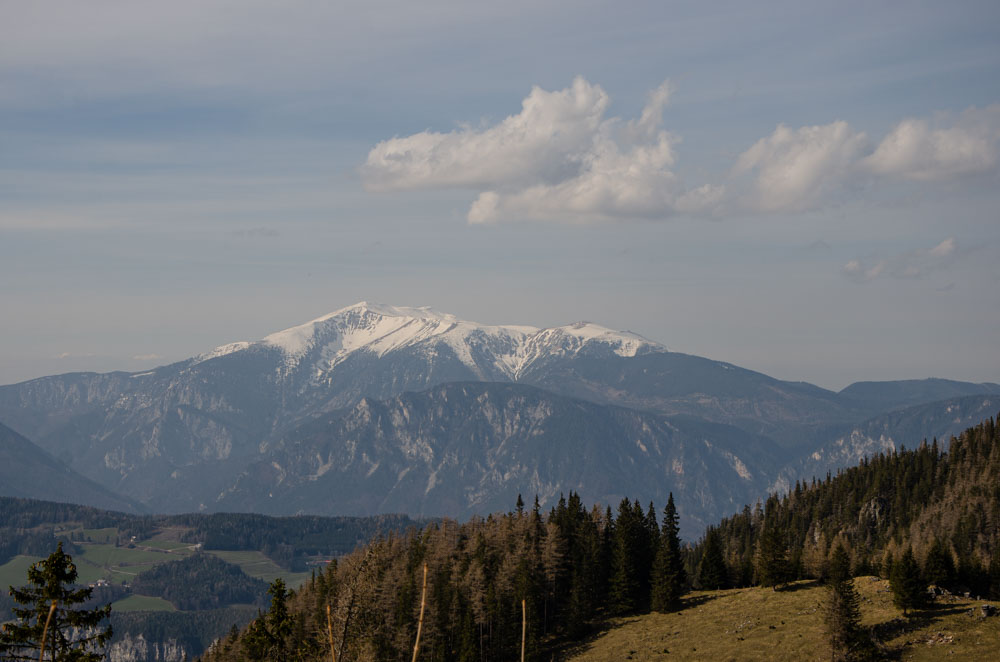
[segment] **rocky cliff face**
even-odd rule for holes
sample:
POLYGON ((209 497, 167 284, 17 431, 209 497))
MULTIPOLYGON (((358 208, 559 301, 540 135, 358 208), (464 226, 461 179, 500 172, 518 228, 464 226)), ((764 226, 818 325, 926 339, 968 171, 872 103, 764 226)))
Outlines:
POLYGON ((512 509, 519 492, 528 502, 537 494, 543 507, 554 505, 562 493, 578 492, 586 503, 617 504, 623 497, 641 495, 662 505, 673 491, 687 535, 695 535, 704 525, 754 499, 773 478, 771 471, 777 450, 772 441, 736 428, 684 416, 663 416, 557 396, 529 386, 461 382, 381 401, 365 399, 349 411, 324 417, 291 432, 273 444, 219 497, 218 508, 263 512, 352 513, 402 512, 420 516, 452 515, 459 518, 512 509))
POLYGON ((143 634, 134 636, 128 635, 114 642, 107 651, 109 662, 185 662, 197 656, 188 651, 175 639, 169 638, 163 641, 147 641, 143 634))
POLYGON ((856 425, 847 426, 838 432, 832 433, 830 441, 795 459, 777 472, 777 479, 770 487, 770 491, 785 491, 792 487, 797 479, 809 480, 813 477, 821 479, 841 468, 855 466, 865 458, 884 452, 891 452, 903 446, 913 448, 923 441, 938 440, 943 452, 950 438, 994 415, 1000 408, 1000 395, 974 395, 910 407, 877 416, 856 425))

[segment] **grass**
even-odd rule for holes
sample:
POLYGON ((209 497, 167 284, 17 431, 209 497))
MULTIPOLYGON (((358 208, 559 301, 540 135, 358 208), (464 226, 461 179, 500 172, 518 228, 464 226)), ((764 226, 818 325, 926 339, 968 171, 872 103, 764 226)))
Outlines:
POLYGON ((88 542, 101 543, 113 543, 117 539, 118 533, 117 528, 111 527, 110 528, 92 529, 82 529, 82 534, 87 537, 88 542))
POLYGON ((135 543, 137 548, 146 548, 162 550, 165 552, 173 552, 178 551, 189 553, 193 553, 196 546, 194 544, 172 540, 158 539, 154 538, 135 543))
POLYGON ((269 583, 280 576, 289 588, 297 588, 310 579, 312 572, 293 573, 283 569, 259 551, 229 551, 213 550, 209 552, 228 562, 239 566, 247 575, 261 579, 269 583))
POLYGON ((6 563, 0 566, 0 592, 1 590, 5 595, 9 586, 19 587, 27 584, 27 571, 32 564, 43 559, 39 557, 19 555, 14 557, 6 563))
MULTIPOLYGON (((689 660, 756 662, 780 658, 786 660, 829 660, 830 654, 823 618, 828 589, 814 582, 799 582, 782 591, 758 588, 693 593, 685 598, 685 608, 676 613, 647 615, 612 620, 604 632, 566 652, 566 658, 575 662, 627 660, 645 661, 678 659, 689 660)), ((967 613, 984 602, 955 597, 940 601, 932 608, 905 620, 893 605, 887 582, 873 578, 859 578, 854 583, 861 597, 863 625, 873 627, 894 659, 920 662, 940 659, 946 655, 951 660, 977 660, 1000 659, 1000 615, 981 620, 967 613)))
POLYGON ((132 595, 112 603, 112 611, 117 612, 140 611, 177 611, 173 604, 163 598, 138 595, 132 595))
POLYGON ((83 544, 84 554, 74 557, 82 582, 92 582, 99 578, 105 578, 114 583, 129 581, 138 574, 160 563, 177 560, 192 552, 185 550, 169 553, 164 550, 158 550, 121 547, 105 544, 83 544))

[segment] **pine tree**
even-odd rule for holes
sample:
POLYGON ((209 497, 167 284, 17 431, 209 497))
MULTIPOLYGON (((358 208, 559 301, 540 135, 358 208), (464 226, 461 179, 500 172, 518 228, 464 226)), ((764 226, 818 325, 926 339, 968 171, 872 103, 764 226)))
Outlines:
POLYGON ((664 612, 676 610, 680 607, 680 599, 686 588, 687 580, 680 548, 678 517, 671 492, 665 509, 660 542, 653 570, 652 597, 652 608, 657 611, 664 612))
POLYGON ((264 615, 259 615, 250 625, 244 640, 244 651, 250 659, 280 662, 287 658, 286 644, 293 627, 293 622, 288 610, 287 601, 289 594, 282 579, 278 578, 269 586, 268 593, 271 597, 270 610, 264 615))
POLYGON ((989 594, 991 599, 1000 600, 1000 542, 995 544, 988 569, 989 581, 989 594))
POLYGON ((112 627, 100 625, 111 613, 110 604, 94 609, 74 609, 72 605, 79 605, 90 599, 93 588, 73 588, 78 576, 71 557, 63 552, 62 543, 58 543, 56 550, 46 559, 33 564, 28 571, 29 585, 19 588, 10 587, 10 594, 16 603, 24 606, 11 609, 18 621, 4 624, 0 637, 0 657, 6 660, 37 660, 42 646, 42 637, 45 630, 45 649, 48 659, 60 662, 97 662, 105 657, 98 651, 107 644, 112 635, 112 627))
POLYGON ((719 530, 713 527, 709 529, 706 534, 703 555, 698 568, 698 582, 701 588, 707 590, 717 590, 729 587, 728 570, 724 559, 719 530))
POLYGON ((266 626, 263 616, 258 613, 258 617, 250 623, 243 638, 243 653, 247 659, 260 660, 266 659, 271 647, 272 640, 266 626))
POLYGON ((287 606, 287 601, 289 594, 282 579, 277 577, 269 588, 268 593, 271 597, 271 602, 267 620, 267 628, 273 639, 272 647, 274 651, 273 658, 282 659, 282 653, 286 639, 292 628, 292 623, 287 606))
POLYGON ((854 586, 850 568, 850 559, 843 546, 838 544, 831 557, 828 574, 828 582, 830 594, 827 612, 827 625, 831 646, 833 662, 849 662, 869 657, 872 650, 871 640, 865 637, 860 624, 860 601, 854 586))
POLYGON ((921 576, 920 568, 915 559, 911 548, 907 548, 900 560, 893 563, 890 584, 893 594, 893 601, 896 606, 903 610, 903 614, 907 617, 909 611, 922 607, 925 603, 926 585, 921 576))
POLYGON ((774 518, 768 516, 758 542, 757 561, 757 572, 759 583, 763 586, 777 588, 790 580, 789 565, 785 540, 774 518))
POLYGON ((613 530, 611 575, 610 580, 610 605, 613 613, 618 614, 634 613, 641 608, 642 577, 643 569, 640 564, 645 526, 644 518, 640 507, 633 508, 629 498, 624 498, 618 507, 618 516, 613 530))
POLYGON ((926 582, 940 587, 951 585, 955 578, 956 571, 954 561, 949 547, 942 538, 936 537, 929 550, 925 561, 923 574, 926 582))
POLYGON ((881 575, 882 579, 890 579, 892 575, 892 571, 894 563, 894 558, 891 550, 887 549, 884 556, 881 575))

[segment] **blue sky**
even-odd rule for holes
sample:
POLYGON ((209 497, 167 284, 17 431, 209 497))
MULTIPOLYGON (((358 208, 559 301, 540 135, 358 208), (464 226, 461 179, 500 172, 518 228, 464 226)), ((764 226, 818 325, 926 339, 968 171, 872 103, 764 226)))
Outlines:
POLYGON ((584 319, 641 333, 676 350, 721 359, 781 377, 838 389, 855 380, 927 377, 1000 381, 1000 47, 1000 7, 994 2, 689 2, 234 2, 0 2, 0 384, 71 370, 137 370, 194 355, 226 342, 255 339, 363 299, 399 305, 429 305, 473 321, 550 326, 584 319))

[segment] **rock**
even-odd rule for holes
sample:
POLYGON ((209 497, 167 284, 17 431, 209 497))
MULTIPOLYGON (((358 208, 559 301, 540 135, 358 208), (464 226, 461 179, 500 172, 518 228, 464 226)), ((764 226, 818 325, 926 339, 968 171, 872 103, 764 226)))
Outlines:
POLYGON ((187 651, 176 640, 172 638, 162 642, 148 641, 141 634, 135 637, 127 636, 115 642, 109 647, 108 658, 111 662, 186 662, 189 658, 187 651))

